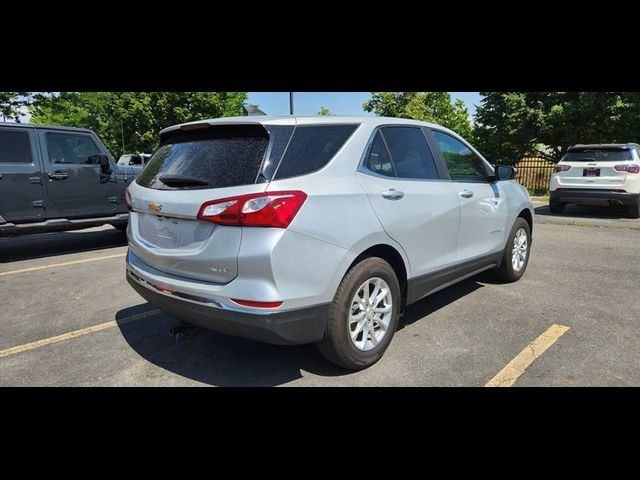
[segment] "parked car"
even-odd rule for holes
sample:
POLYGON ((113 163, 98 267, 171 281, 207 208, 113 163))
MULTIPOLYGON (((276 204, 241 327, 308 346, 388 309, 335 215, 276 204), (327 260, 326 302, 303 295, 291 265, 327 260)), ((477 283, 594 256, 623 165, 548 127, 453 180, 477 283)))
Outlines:
POLYGON ((390 342, 404 308, 430 294, 489 268, 506 281, 518 281, 528 265, 534 214, 528 192, 514 180, 513 167, 493 167, 469 143, 451 131, 437 125, 405 119, 373 117, 265 117, 215 119, 174 126, 161 131, 161 145, 141 175, 128 187, 131 212, 126 270, 128 282, 147 301, 183 322, 224 333, 276 344, 316 343, 328 359, 351 370, 369 367, 381 357, 390 342))
POLYGON ((10 235, 67 230, 109 224, 124 231, 129 217, 125 200, 125 190, 135 175, 133 169, 118 166, 96 134, 87 129, 4 123, 0 125, 0 235, 10 235))
POLYGON ((554 213, 563 213, 566 204, 597 205, 625 205, 631 217, 640 219, 640 145, 634 143, 620 144, 576 145, 571 147, 555 167, 550 179, 550 211, 554 213))
POLYGON ((151 154, 138 153, 136 154, 127 154, 121 155, 117 163, 119 166, 126 167, 133 167, 136 175, 140 173, 151 157, 151 154))

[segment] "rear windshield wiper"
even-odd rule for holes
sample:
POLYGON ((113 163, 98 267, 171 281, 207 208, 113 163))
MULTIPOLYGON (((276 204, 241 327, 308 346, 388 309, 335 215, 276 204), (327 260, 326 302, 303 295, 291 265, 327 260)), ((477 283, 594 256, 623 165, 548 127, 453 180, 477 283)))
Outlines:
POLYGON ((206 181, 195 177, 186 176, 182 175, 164 175, 159 177, 159 180, 166 185, 170 187, 193 186, 207 186, 210 184, 206 181))

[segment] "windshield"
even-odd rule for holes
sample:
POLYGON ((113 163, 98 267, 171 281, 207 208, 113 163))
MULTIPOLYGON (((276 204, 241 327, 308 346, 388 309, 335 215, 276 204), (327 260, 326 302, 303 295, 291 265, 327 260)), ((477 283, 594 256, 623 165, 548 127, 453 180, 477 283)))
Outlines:
POLYGON ((578 162, 582 161, 587 162, 614 161, 625 161, 632 160, 632 155, 631 150, 616 148, 599 148, 585 149, 572 150, 567 153, 562 161, 569 162, 578 162))

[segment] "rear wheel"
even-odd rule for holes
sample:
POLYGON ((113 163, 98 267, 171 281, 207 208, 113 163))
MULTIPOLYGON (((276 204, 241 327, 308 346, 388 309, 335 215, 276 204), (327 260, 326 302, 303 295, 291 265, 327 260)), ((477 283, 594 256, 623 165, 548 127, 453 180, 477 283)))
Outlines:
POLYGON ((632 218, 640 218, 640 198, 635 202, 637 203, 628 206, 628 210, 629 214, 632 218))
POLYGON ((351 370, 360 370, 375 364, 382 356, 393 338, 398 322, 401 298, 399 282, 393 269, 385 260, 377 257, 370 257, 357 264, 346 274, 338 288, 330 307, 325 337, 318 345, 320 352, 331 362, 351 370))
POLYGON ((496 271, 497 276, 501 279, 507 282, 514 282, 520 279, 524 273, 528 264, 529 256, 529 251, 531 243, 530 238, 530 228, 528 223, 522 217, 518 217, 514 223, 505 248, 501 265, 496 271))
POLYGON ((555 200, 550 200, 549 205, 549 209, 552 213, 557 214, 561 213, 563 212, 565 208, 565 204, 559 202, 555 200))

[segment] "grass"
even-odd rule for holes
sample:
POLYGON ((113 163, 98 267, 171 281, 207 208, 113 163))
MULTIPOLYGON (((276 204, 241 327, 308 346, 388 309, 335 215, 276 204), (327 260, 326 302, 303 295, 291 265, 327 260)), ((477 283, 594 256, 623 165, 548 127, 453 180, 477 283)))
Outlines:
POLYGON ((528 191, 530 196, 542 197, 546 197, 550 194, 547 188, 536 188, 526 187, 528 191))

